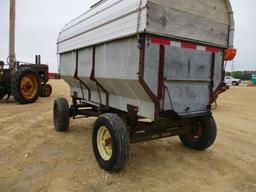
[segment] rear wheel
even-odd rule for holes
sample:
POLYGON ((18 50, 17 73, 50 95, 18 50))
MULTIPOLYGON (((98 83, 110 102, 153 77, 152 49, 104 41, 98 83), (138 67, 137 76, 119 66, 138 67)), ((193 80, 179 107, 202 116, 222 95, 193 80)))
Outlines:
POLYGON ((128 159, 129 155, 130 144, 129 139, 129 134, 123 121, 118 115, 114 114, 103 114, 97 119, 93 129, 92 144, 95 157, 100 167, 105 170, 111 172, 117 172, 121 170, 125 165, 128 159))
POLYGON ((65 98, 61 97, 60 97, 56 99, 55 98, 53 112, 53 117, 55 130, 59 132, 63 132, 68 131, 70 118, 69 107, 68 102, 65 98))
POLYGON ((195 127, 193 127, 192 133, 183 135, 179 135, 180 139, 184 146, 197 150, 204 150, 210 147, 214 142, 216 138, 217 133, 217 129, 215 121, 212 116, 201 120, 198 123, 195 127))
POLYGON ((232 85, 235 86, 239 86, 239 82, 234 82, 236 81, 232 82, 232 85))
POLYGON ((50 96, 52 93, 52 86, 50 84, 46 84, 41 86, 40 95, 42 97, 50 97, 50 96))
POLYGON ((15 73, 12 78, 11 83, 11 92, 17 102, 21 104, 25 104, 34 103, 38 98, 40 90, 40 79, 37 73, 31 68, 27 67, 23 67, 18 70, 15 73))

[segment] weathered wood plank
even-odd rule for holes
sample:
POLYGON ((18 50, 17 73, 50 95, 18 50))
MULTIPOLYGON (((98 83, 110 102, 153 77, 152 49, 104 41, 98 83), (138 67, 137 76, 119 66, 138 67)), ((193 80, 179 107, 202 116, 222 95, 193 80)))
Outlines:
POLYGON ((149 0, 149 2, 151 2, 167 7, 183 11, 184 12, 190 13, 198 16, 207 18, 224 24, 229 25, 229 19, 227 6, 224 0, 149 0))
POLYGON ((229 26, 207 18, 182 11, 166 7, 150 2, 148 4, 149 8, 148 13, 148 23, 146 31, 148 32, 162 35, 188 39, 226 47, 228 40, 229 26))

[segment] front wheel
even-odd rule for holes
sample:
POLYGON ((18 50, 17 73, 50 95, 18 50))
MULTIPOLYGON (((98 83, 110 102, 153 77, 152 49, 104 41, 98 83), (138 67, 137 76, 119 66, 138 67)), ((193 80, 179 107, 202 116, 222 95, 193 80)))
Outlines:
POLYGON ((46 84, 41 86, 40 95, 42 97, 50 97, 50 96, 52 93, 52 86, 50 84, 46 84))
POLYGON ((217 134, 217 128, 216 123, 213 117, 207 117, 209 118, 204 118, 198 122, 198 124, 194 127, 193 128, 191 133, 189 134, 181 135, 179 136, 181 141, 183 144, 185 146, 192 149, 199 150, 204 150, 210 147, 214 142, 216 138, 217 134))
POLYGON ((99 117, 96 121, 93 129, 92 140, 93 149, 95 157, 100 167, 105 170, 111 172, 118 172, 124 167, 127 160, 129 156, 129 145, 130 143, 129 138, 129 134, 123 121, 117 114, 104 114, 99 117))
POLYGON ((68 102, 65 98, 61 97, 55 99, 54 103, 53 112, 54 127, 56 131, 61 132, 63 132, 68 131, 70 118, 69 107, 68 102))

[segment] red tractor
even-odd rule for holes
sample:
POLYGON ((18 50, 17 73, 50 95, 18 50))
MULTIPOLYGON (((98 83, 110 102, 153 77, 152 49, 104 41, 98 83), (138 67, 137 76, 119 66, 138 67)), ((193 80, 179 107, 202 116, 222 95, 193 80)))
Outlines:
POLYGON ((39 96, 45 97, 49 97, 52 91, 52 87, 47 83, 49 79, 48 76, 48 66, 41 63, 41 56, 37 54, 35 64, 20 62, 16 61, 15 52, 15 35, 16 1, 14 0, 10 0, 10 17, 9 22, 10 20, 9 29, 9 56, 7 60, 7 65, 2 61, 0 61, 0 100, 4 99, 4 98, 8 99, 12 95, 15 99, 15 100, 21 104, 27 104, 35 102, 39 96))
POLYGON ((8 58, 7 63, 12 60, 14 64, 14 66, 12 69, 4 67, 6 66, 3 61, 0 61, 0 100, 4 99, 4 98, 8 99, 12 95, 18 103, 23 104, 27 104, 35 102, 39 96, 44 97, 49 97, 52 92, 52 86, 46 83, 49 81, 48 74, 48 65, 41 64, 41 60, 39 55, 37 55, 35 64, 25 63, 16 61, 15 58, 8 58))

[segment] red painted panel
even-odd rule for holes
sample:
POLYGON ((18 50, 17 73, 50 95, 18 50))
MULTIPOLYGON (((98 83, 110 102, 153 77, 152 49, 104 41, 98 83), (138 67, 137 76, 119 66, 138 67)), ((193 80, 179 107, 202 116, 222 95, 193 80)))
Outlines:
POLYGON ((206 47, 206 51, 209 52, 219 52, 219 49, 218 48, 210 47, 206 47))
POLYGON ((182 48, 195 49, 197 49, 197 45, 192 43, 182 42, 181 45, 182 48))
POLYGON ((170 45, 171 43, 171 41, 167 39, 159 38, 151 38, 151 42, 157 44, 166 45, 170 45))

